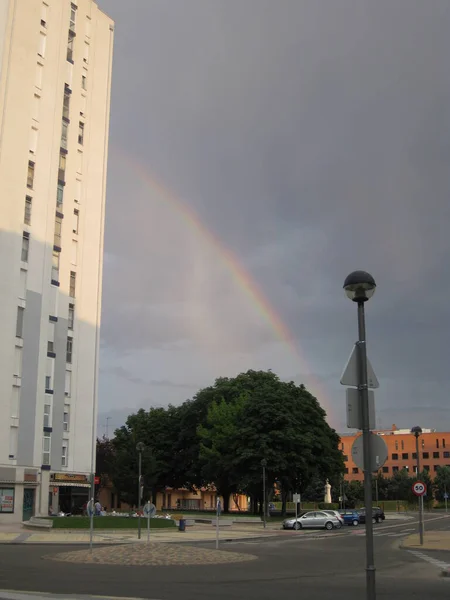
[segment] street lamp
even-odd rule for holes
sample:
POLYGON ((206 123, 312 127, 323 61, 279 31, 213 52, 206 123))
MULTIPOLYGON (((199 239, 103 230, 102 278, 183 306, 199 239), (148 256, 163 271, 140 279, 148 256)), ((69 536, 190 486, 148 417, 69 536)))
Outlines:
POLYGON ((142 453, 145 449, 144 443, 140 442, 136 445, 136 449, 138 453, 138 539, 141 539, 141 481, 142 475, 141 477, 142 465, 142 453))
POLYGON ((375 600, 376 596, 373 532, 372 513, 372 479, 371 464, 372 466, 370 439, 371 435, 369 417, 368 386, 365 318, 364 303, 374 295, 376 287, 375 279, 368 273, 364 271, 355 271, 348 275, 343 286, 347 297, 358 304, 358 340, 357 344, 359 361, 358 378, 358 386, 362 418, 363 451, 364 459, 364 498, 366 513, 366 592, 367 600, 375 600))
POLYGON ((263 488, 263 525, 265 529, 266 527, 266 472, 267 460, 262 458, 261 463, 262 468, 263 488))
MULTIPOLYGON (((420 469, 419 446, 419 437, 422 433, 422 430, 420 426, 416 426, 411 429, 411 433, 415 436, 416 442, 416 461, 417 477, 419 480, 420 474, 420 469)), ((420 545, 423 545, 423 534, 424 530, 423 523, 423 496, 419 496, 419 531, 420 545)))

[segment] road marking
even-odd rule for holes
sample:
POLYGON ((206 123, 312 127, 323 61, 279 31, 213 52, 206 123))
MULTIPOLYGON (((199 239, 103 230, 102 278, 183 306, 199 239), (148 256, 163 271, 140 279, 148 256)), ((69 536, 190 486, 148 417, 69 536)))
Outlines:
POLYGON ((420 559, 430 563, 431 564, 442 570, 445 570, 450 568, 450 564, 432 557, 431 557, 424 553, 419 551, 413 550, 408 550, 409 553, 420 559))

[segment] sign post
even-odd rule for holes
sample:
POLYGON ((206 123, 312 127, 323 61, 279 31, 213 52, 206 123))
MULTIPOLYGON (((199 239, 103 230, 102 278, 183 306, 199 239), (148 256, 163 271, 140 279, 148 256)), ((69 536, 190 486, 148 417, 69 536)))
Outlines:
POLYGON ((220 498, 217 498, 216 517, 216 549, 220 548, 219 547, 219 519, 221 512, 221 505, 220 498))
POLYGON ((147 518, 147 544, 149 543, 150 537, 150 521, 151 517, 155 515, 156 511, 156 507, 150 500, 145 504, 144 509, 144 513, 147 518))
POLYGON ((92 497, 87 504, 87 513, 90 518, 90 552, 92 555, 93 543, 93 529, 94 513, 95 509, 94 502, 94 498, 92 497))
POLYGON ((446 485, 444 489, 445 490, 444 493, 445 507, 445 511, 447 514, 447 508, 448 494, 446 490, 446 485))
POLYGON ((295 504, 295 519, 297 523, 298 513, 298 505, 301 501, 301 495, 299 494, 293 494, 293 500, 295 504))
POLYGON ((418 496, 419 508, 420 535, 421 539, 420 540, 422 546, 423 544, 424 527, 423 508, 423 498, 427 492, 427 488, 426 484, 420 481, 416 481, 412 486, 412 490, 415 495, 418 496))

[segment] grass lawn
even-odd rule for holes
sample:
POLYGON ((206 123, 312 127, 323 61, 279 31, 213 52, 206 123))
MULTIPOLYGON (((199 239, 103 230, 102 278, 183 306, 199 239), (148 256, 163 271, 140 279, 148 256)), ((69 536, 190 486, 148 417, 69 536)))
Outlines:
MULTIPOLYGON (((108 516, 102 517, 94 517, 94 529, 138 529, 138 518, 132 517, 108 516)), ((60 517, 50 518, 53 522, 53 529, 89 529, 90 525, 90 517, 60 517)), ((176 526, 174 521, 167 519, 158 519, 152 518, 150 522, 151 529, 161 528, 175 528, 176 526)), ((147 528, 147 518, 141 518, 141 528, 147 528)))

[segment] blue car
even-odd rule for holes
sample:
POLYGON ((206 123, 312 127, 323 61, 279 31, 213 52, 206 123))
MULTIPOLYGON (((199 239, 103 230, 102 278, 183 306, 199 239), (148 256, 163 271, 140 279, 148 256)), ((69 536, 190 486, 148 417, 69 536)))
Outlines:
POLYGON ((344 524, 350 526, 355 526, 359 525, 360 521, 360 515, 357 510, 351 509, 343 509, 339 511, 344 521, 344 524))

